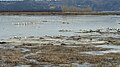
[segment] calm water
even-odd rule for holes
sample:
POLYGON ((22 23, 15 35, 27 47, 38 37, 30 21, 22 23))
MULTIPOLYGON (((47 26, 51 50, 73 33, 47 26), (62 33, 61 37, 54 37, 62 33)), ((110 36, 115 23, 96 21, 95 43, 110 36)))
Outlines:
POLYGON ((107 27, 112 28, 120 28, 120 24, 117 23, 120 22, 120 16, 113 15, 103 16, 93 16, 95 15, 89 16, 91 15, 85 16, 86 15, 82 16, 78 15, 74 16, 70 16, 54 15, 48 15, 34 16, 28 15, 30 16, 21 16, 17 15, 13 16, 5 16, 1 15, 0 18, 0 38, 6 38, 16 36, 36 36, 53 35, 77 35, 77 33, 73 33, 80 30, 81 29, 94 29, 109 28, 107 27), (59 32, 59 30, 71 30, 71 32, 59 32), (24 23, 28 23, 29 24, 24 24, 24 23))

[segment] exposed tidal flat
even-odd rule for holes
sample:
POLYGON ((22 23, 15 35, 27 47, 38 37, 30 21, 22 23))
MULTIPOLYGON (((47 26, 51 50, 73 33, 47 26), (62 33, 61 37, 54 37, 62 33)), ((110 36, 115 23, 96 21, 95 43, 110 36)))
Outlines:
POLYGON ((0 66, 3 67, 119 67, 120 65, 120 16, 118 15, 90 15, 38 15, 13 15, 1 15, 0 18, 0 66))

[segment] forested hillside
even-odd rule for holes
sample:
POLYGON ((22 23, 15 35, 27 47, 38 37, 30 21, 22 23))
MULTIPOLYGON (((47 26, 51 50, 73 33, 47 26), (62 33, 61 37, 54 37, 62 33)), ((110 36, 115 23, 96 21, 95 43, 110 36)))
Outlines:
POLYGON ((53 11, 59 11, 72 10, 74 9, 78 11, 85 10, 83 9, 90 11, 88 10, 92 11, 90 10, 95 11, 120 11, 120 0, 31 0, 15 1, 16 0, 12 1, 6 0, 7 1, 3 0, 0 0, 0 11, 8 11, 6 10, 10 11, 9 10, 13 11, 11 10, 15 11, 13 10, 24 11, 50 11, 48 10, 53 11))

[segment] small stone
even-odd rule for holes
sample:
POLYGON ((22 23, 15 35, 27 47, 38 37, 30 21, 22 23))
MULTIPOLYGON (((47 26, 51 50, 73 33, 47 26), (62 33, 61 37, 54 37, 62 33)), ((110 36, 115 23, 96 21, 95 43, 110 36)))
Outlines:
POLYGON ((6 44, 6 42, 2 42, 1 40, 0 44, 6 44))
POLYGON ((61 43, 61 45, 67 45, 65 43, 61 43))

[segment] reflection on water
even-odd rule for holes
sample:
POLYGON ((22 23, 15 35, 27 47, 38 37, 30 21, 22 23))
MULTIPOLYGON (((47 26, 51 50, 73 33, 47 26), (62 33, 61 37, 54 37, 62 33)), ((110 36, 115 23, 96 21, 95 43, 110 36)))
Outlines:
POLYGON ((120 46, 112 45, 99 45, 95 47, 97 47, 108 48, 110 48, 120 50, 120 46))
POLYGON ((18 66, 13 66, 16 67, 31 67, 31 65, 16 65, 18 66))
POLYGON ((85 62, 87 63, 80 64, 76 63, 72 63, 72 67, 92 67, 92 64, 85 62))
POLYGON ((29 16, 18 16, 20 15, 12 16, 2 16, 1 14, 0 19, 0 38, 2 38, 14 36, 30 36, 34 35, 36 36, 53 35, 76 35, 79 33, 73 33, 80 30, 81 29, 91 29, 108 28, 120 28, 120 24, 119 24, 116 22, 120 20, 120 18, 116 18, 120 16, 111 15, 105 16, 92 16, 94 15, 90 16, 91 15, 85 16, 86 15, 82 16, 79 15, 75 16, 70 16, 54 15, 49 15, 31 16, 33 15, 29 16), (59 30, 72 30, 72 32, 59 32, 59 30), (115 18, 112 17, 117 17, 115 18))
POLYGON ((9 44, 0 44, 0 48, 5 49, 12 49, 16 46, 9 44))
POLYGON ((109 53, 120 53, 120 50, 108 50, 106 51, 96 51, 86 52, 82 52, 79 54, 83 54, 96 55, 103 55, 109 53))
POLYGON ((84 54, 97 55, 103 55, 109 53, 120 53, 120 46, 112 45, 98 45, 94 47, 108 48, 111 48, 111 50, 101 51, 94 51, 86 52, 82 52, 79 54, 84 54))

